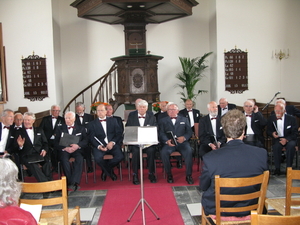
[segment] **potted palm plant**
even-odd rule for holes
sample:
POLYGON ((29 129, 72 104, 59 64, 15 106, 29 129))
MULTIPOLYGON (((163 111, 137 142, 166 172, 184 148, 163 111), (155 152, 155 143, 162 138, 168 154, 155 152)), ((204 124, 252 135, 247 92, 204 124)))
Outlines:
POLYGON ((210 53, 205 53, 202 57, 190 58, 183 57, 179 57, 180 63, 181 61, 182 71, 177 74, 176 77, 181 83, 175 85, 182 89, 183 90, 178 93, 182 96, 181 98, 184 102, 188 99, 190 99, 194 101, 200 93, 206 93, 209 91, 205 90, 195 90, 195 87, 198 82, 205 76, 204 73, 205 69, 208 67, 205 63, 208 56, 212 54, 212 52, 208 52, 210 53))

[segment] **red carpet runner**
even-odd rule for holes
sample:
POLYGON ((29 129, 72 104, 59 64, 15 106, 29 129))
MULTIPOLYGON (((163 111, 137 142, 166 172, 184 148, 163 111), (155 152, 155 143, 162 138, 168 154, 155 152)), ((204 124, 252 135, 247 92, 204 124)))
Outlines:
MULTIPOLYGON (((128 189, 116 189, 108 190, 104 203, 98 224, 99 225, 108 225, 106 224, 115 225, 141 225, 143 220, 142 219, 141 204, 128 223, 127 220, 133 211, 135 207, 139 201, 141 196, 140 189, 138 186, 138 188, 128 189)), ((161 187, 149 187, 144 189, 144 198, 149 204, 161 220, 157 220, 155 216, 149 209, 145 203, 145 212, 146 224, 153 225, 170 225, 168 224, 185 225, 181 215, 177 204, 171 187, 161 187)))

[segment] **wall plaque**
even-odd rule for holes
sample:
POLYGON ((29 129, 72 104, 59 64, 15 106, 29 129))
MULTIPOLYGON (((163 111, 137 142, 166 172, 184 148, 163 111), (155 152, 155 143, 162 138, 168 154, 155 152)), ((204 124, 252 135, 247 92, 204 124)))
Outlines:
POLYGON ((30 101, 41 101, 46 97, 48 97, 47 82, 46 62, 46 58, 43 58, 33 53, 33 55, 31 55, 24 59, 22 59, 23 83, 24 91, 24 97, 30 99, 30 101))
POLYGON ((244 92, 242 91, 248 90, 248 82, 247 55, 247 51, 245 52, 235 48, 227 52, 225 51, 224 55, 225 67, 225 90, 230 92, 232 94, 238 93, 240 94, 244 92))

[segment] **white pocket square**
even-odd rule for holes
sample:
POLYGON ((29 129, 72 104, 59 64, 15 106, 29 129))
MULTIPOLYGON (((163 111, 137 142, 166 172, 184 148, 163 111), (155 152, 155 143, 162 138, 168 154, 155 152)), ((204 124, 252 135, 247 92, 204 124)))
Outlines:
POLYGON ((185 124, 185 122, 180 122, 180 124, 185 124))
POLYGON ((41 133, 37 133, 37 135, 41 135, 41 133))
POLYGON ((254 122, 259 122, 259 120, 255 120, 254 122))
POLYGON ((291 125, 287 126, 286 130, 287 129, 291 128, 291 125))
POLYGON ((220 127, 220 130, 224 128, 220 127))
POLYGON ((80 136, 81 134, 82 133, 78 133, 74 136, 80 136))

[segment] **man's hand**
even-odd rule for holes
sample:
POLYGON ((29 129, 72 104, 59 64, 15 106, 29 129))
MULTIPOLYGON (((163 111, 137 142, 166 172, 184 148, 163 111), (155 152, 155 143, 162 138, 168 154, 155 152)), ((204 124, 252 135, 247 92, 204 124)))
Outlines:
POLYGON ((287 141, 288 142, 286 138, 280 138, 279 144, 280 142, 283 146, 286 145, 287 141))
POLYGON ((113 148, 114 144, 115 143, 111 141, 111 142, 108 143, 106 147, 109 151, 110 150, 113 148))
POLYGON ((277 133, 278 132, 273 132, 272 135, 274 138, 278 138, 279 137, 277 133))
POLYGON ((172 144, 171 139, 170 138, 167 142, 167 145, 173 147, 176 145, 172 144))
POLYGON ((23 147, 23 146, 25 142, 25 138, 22 138, 20 134, 17 139, 17 144, 18 142, 19 147, 23 147))
POLYGON ((44 156, 48 153, 44 150, 42 150, 40 154, 41 156, 46 157, 44 156))
POLYGON ((217 146, 211 143, 208 145, 210 146, 212 150, 216 150, 217 148, 217 146))
POLYGON ((99 145, 98 149, 102 151, 106 151, 109 150, 105 147, 101 145, 99 145))

